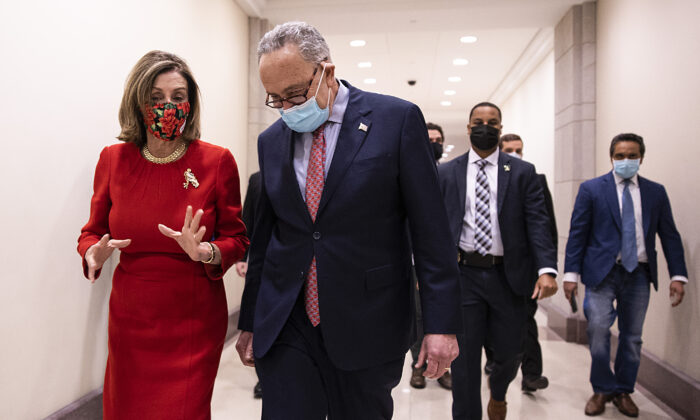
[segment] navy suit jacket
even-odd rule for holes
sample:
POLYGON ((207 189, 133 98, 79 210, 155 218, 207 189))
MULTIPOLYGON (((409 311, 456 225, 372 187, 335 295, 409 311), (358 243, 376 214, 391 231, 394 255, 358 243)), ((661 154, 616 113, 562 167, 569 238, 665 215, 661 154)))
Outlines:
POLYGON ((458 268, 450 241, 446 215, 438 187, 437 174, 422 113, 414 104, 392 97, 362 91, 343 82, 349 89, 349 98, 333 159, 325 183, 315 223, 311 218, 300 191, 293 167, 294 133, 280 119, 259 136, 258 147, 262 185, 241 308, 239 329, 254 332, 253 346, 256 359, 264 356, 285 324, 301 291, 313 256, 317 263, 321 331, 328 356, 337 367, 346 370, 363 369, 403 357, 411 343, 414 309, 412 305, 411 258, 413 253, 420 288, 425 332, 453 334, 461 331, 458 268), (412 248, 408 241, 407 224, 411 232, 412 248))
MULTIPOLYGON (((531 274, 541 268, 557 268, 556 250, 553 243, 549 216, 546 209, 542 184, 535 171, 535 167, 531 164, 498 151, 497 207, 499 224, 504 250, 504 267, 506 278, 513 291, 519 295, 528 296, 532 294, 536 278, 531 274)), ((441 188, 448 213, 454 256, 458 246, 466 210, 466 177, 468 166, 468 155, 470 151, 438 167, 441 188)))
MULTIPOLYGON (((606 277, 612 268, 621 249, 621 215, 614 175, 610 172, 604 175, 581 183, 572 215, 568 242, 566 248, 565 272, 580 273, 582 282, 588 287, 594 287, 606 277)), ((687 275, 682 242, 673 220, 670 203, 665 189, 662 185, 638 176, 642 210, 642 218, 645 246, 653 284, 657 289, 657 266, 656 233, 660 236, 670 275, 687 275)))

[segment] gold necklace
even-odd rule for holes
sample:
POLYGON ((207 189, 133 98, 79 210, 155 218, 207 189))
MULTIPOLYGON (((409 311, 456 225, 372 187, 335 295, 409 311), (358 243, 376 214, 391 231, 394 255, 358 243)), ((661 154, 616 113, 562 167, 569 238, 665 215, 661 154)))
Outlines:
POLYGON ((165 157, 161 158, 156 157, 150 153, 147 144, 142 149, 142 153, 145 159, 153 163, 160 164, 166 164, 175 161, 181 157, 184 153, 187 147, 187 144, 183 142, 175 151, 169 155, 165 157))

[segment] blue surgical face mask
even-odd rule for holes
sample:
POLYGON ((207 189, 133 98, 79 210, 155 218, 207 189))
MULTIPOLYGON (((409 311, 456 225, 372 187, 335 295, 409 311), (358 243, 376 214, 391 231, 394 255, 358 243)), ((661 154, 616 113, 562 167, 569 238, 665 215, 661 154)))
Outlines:
POLYGON ((519 154, 515 152, 511 152, 506 154, 508 155, 515 158, 520 159, 522 159, 522 156, 519 154))
MULTIPOLYGON (((312 132, 328 120, 329 116, 330 103, 328 103, 325 109, 321 109, 316 101, 316 97, 323 81, 326 65, 324 64, 317 90, 313 97, 302 104, 294 106, 286 110, 279 109, 282 120, 286 123, 288 127, 294 131, 302 133, 308 132, 312 132)), ((330 102, 330 87, 328 90, 328 102, 330 102)))
POLYGON ((622 160, 613 160, 613 164, 615 173, 619 176, 624 179, 628 179, 633 177, 638 172, 640 164, 640 159, 624 159, 622 160))

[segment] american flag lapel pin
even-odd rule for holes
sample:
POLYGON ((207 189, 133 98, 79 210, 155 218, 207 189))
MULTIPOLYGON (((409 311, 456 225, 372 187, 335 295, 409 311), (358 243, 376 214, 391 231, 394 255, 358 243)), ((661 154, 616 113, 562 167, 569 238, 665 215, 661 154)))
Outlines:
POLYGON ((512 167, 508 164, 505 164, 504 167, 505 172, 510 172, 511 168, 512 167))
POLYGON ((359 127, 357 128, 360 130, 364 132, 366 132, 368 128, 364 123, 360 123, 359 127))

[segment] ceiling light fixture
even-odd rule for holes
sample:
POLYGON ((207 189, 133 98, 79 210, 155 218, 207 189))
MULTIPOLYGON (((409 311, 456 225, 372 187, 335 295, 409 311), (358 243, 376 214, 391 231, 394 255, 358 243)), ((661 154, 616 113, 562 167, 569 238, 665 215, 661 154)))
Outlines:
POLYGON ((457 94, 455 90, 445 90, 444 93, 445 95, 450 96, 457 94))
POLYGON ((469 62, 469 60, 462 58, 457 58, 453 60, 453 65, 458 66, 463 66, 468 64, 469 62))
POLYGON ((448 81, 451 82, 459 82, 463 79, 459 76, 450 76, 452 77, 448 77, 448 81))
POLYGON ((350 42, 350 46, 353 47, 362 47, 366 45, 366 41, 362 40, 353 40, 350 42))
POLYGON ((451 106, 452 104, 452 102, 448 101, 442 101, 441 100, 440 105, 447 107, 447 106, 451 106))
POLYGON ((370 68, 372 67, 372 63, 370 62, 359 62, 358 65, 359 68, 370 68))
POLYGON ((474 43, 477 41, 477 37, 475 36, 464 36, 460 38, 460 42, 463 43, 474 43))
POLYGON ((364 78, 364 83, 367 84, 376 84, 377 80, 374 78, 366 78, 365 80, 364 78))

